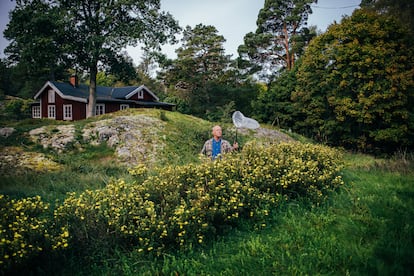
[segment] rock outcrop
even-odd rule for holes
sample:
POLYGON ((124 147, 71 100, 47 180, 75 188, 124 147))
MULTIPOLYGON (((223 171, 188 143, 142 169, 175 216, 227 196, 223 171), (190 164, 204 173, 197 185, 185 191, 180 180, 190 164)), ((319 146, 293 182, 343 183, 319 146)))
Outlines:
POLYGON ((7 138, 8 137, 14 133, 15 131, 15 129, 10 127, 2 127, 4 128, 0 128, 0 136, 7 138))
POLYGON ((136 115, 134 116, 121 116, 111 119, 103 120, 91 123, 84 127, 82 135, 84 142, 93 144, 97 144, 105 142, 109 146, 114 148, 119 161, 129 166, 134 166, 142 162, 152 163, 155 162, 155 158, 158 151, 164 149, 164 143, 159 139, 160 133, 165 126, 165 122, 155 118, 143 115, 136 115))

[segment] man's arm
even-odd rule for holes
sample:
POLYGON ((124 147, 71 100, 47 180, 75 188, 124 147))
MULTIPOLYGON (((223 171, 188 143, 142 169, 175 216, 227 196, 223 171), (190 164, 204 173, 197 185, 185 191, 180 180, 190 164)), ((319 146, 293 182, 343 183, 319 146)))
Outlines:
POLYGON ((205 142, 202 149, 200 153, 205 155, 206 153, 206 143, 208 142, 205 142))
POLYGON ((236 141, 233 145, 233 146, 226 140, 222 140, 222 151, 223 153, 227 153, 232 151, 238 149, 238 144, 236 141))
POLYGON ((212 140, 210 139, 205 142, 201 151, 201 154, 207 155, 211 154, 212 148, 212 140))

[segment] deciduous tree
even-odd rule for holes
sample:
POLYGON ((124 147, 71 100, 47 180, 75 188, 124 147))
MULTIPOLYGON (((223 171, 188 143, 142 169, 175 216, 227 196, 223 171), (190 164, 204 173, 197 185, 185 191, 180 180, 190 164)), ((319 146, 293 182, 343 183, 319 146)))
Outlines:
POLYGON ((16 90, 17 95, 24 97, 31 97, 41 86, 47 80, 54 80, 61 77, 66 67, 64 56, 64 23, 63 19, 59 13, 58 8, 47 1, 35 0, 17 0, 16 7, 10 14, 10 20, 4 32, 4 36, 11 42, 5 50, 7 58, 8 67, 13 69, 15 80, 12 84, 18 86, 11 89, 16 90))
POLYGON ((257 99, 253 100, 252 103, 253 111, 256 118, 263 122, 271 124, 285 129, 293 127, 293 119, 295 111, 293 107, 293 103, 291 100, 291 93, 295 90, 296 82, 296 74, 297 72, 296 67, 292 70, 288 71, 287 70, 283 71, 277 79, 271 83, 271 84, 267 90, 264 86, 258 94, 257 99))
POLYGON ((340 24, 331 25, 327 32, 314 39, 310 44, 304 56, 297 75, 298 85, 293 96, 296 103, 296 107, 301 113, 301 117, 297 120, 296 127, 311 135, 332 143, 367 151, 382 150, 394 150, 399 147, 414 147, 414 49, 407 29, 388 16, 362 10, 356 10, 351 17, 344 18, 340 24))
POLYGON ((380 13, 387 14, 392 16, 396 19, 400 21, 403 25, 408 26, 411 31, 411 35, 414 36, 414 2, 411 0, 362 0, 361 6, 367 8, 372 9, 380 13))
POLYGON ((98 71, 98 65, 106 59, 111 52, 113 57, 126 46, 131 45, 136 46, 138 42, 144 43, 147 48, 158 47, 160 43, 164 43, 168 41, 174 41, 174 35, 178 32, 179 28, 177 23, 170 14, 160 11, 160 0, 115 0, 111 1, 103 0, 56 0, 59 6, 66 23, 66 32, 68 36, 68 43, 70 46, 70 52, 78 65, 82 68, 88 70, 90 77, 90 85, 87 117, 94 115, 96 100, 96 75, 98 71))
POLYGON ((160 11, 160 0, 17 0, 17 8, 13 12, 12 23, 6 32, 13 41, 10 47, 16 55, 16 59, 19 63, 24 60, 27 64, 33 63, 39 66, 39 59, 47 61, 55 65, 59 64, 57 60, 64 57, 79 70, 87 71, 89 75, 89 97, 87 117, 95 115, 96 95, 96 78, 98 71, 98 65, 102 69, 109 65, 111 73, 127 76, 131 73, 131 64, 121 52, 128 45, 136 46, 140 42, 147 48, 157 48, 160 44, 175 40, 175 35, 180 29, 177 23, 170 14, 160 11))

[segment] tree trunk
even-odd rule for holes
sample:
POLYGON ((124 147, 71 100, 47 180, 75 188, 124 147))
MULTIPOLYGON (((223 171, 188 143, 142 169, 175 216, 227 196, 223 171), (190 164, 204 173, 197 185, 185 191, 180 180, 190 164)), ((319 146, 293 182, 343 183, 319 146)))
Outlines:
POLYGON ((291 69, 291 56, 289 48, 289 34, 287 29, 287 25, 288 24, 284 23, 283 24, 284 41, 285 53, 286 67, 287 71, 290 71, 291 69))
POLYGON ((87 113, 87 118, 94 116, 95 116, 96 104, 96 84, 97 70, 97 66, 96 64, 90 67, 90 78, 89 95, 89 99, 87 113))

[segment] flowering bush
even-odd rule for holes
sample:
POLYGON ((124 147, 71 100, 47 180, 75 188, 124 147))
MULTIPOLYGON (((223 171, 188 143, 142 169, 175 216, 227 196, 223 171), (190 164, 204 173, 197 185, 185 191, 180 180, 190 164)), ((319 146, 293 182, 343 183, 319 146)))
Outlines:
POLYGON ((309 197, 313 200, 317 202, 326 198, 328 192, 342 184, 342 180, 338 173, 342 167, 341 160, 341 155, 339 151, 334 149, 318 145, 294 143, 285 143, 278 146, 268 147, 260 146, 252 144, 245 147, 244 154, 246 157, 241 159, 245 162, 242 164, 245 181, 250 183, 262 192, 276 193, 286 195, 290 197, 303 196, 309 197))
POLYGON ((1 264, 8 262, 12 257, 18 260, 40 251, 46 246, 56 249, 68 246, 82 251, 90 249, 110 248, 115 245, 133 249, 145 253, 153 252, 159 254, 171 248, 186 247, 205 242, 230 227, 236 226, 242 220, 250 220, 257 225, 265 225, 267 216, 284 200, 296 197, 307 197, 317 203, 325 199, 329 193, 343 183, 339 173, 341 167, 339 151, 327 147, 307 144, 290 143, 267 146, 252 143, 245 145, 240 153, 228 154, 216 161, 208 161, 198 164, 162 167, 150 173, 142 164, 128 171, 137 178, 134 183, 126 183, 123 179, 114 181, 102 189, 93 191, 88 190, 80 194, 70 193, 64 202, 56 207, 53 218, 45 216, 48 206, 40 201, 39 197, 17 201, 6 201, 4 196, 0 197, 2 216, 1 233, 1 264), (60 229, 59 235, 50 236, 47 229, 52 225, 50 221, 55 222, 54 229, 60 229))
POLYGON ((35 256, 42 252, 61 249, 68 246, 67 240, 69 233, 65 227, 57 228, 52 225, 48 215, 49 205, 42 202, 40 196, 18 200, 10 199, 3 195, 0 195, 0 269, 7 268, 12 265, 19 264, 30 258, 35 256))
POLYGON ((268 215, 283 200, 298 196, 307 197, 316 202, 324 200, 331 191, 343 183, 338 173, 341 167, 339 162, 340 156, 339 152, 331 148, 307 144, 289 143, 267 147, 253 143, 245 146, 242 152, 237 154, 229 154, 217 161, 160 168, 150 175, 143 165, 129 171, 140 180, 135 183, 126 183, 122 180, 115 181, 102 190, 87 191, 79 195, 71 194, 55 212, 55 219, 68 226, 72 235, 71 243, 80 246, 97 242, 125 246, 133 246, 140 252, 159 252, 172 247, 184 247, 197 243, 201 243, 227 228, 235 226, 243 219, 250 219, 257 223, 264 224, 268 215))
POLYGON ((93 191, 88 190, 78 196, 74 193, 70 194, 60 206, 55 210, 54 215, 56 221, 63 225, 67 225, 71 232, 70 243, 79 248, 92 248, 99 249, 100 246, 113 246, 114 244, 144 248, 150 251, 155 242, 158 237, 156 233, 162 233, 163 227, 161 223, 157 221, 157 217, 155 211, 154 203, 147 199, 142 186, 138 185, 126 184, 123 180, 119 180, 107 185, 104 189, 93 191))

